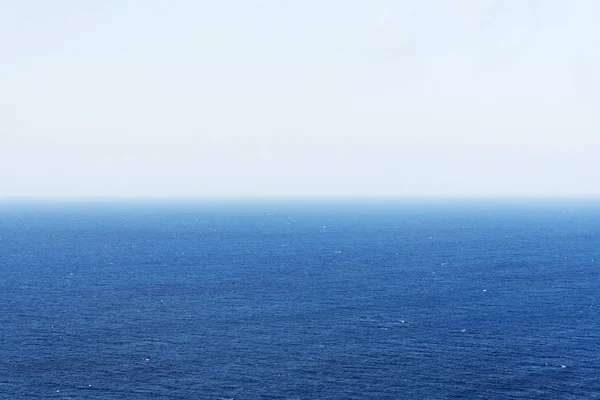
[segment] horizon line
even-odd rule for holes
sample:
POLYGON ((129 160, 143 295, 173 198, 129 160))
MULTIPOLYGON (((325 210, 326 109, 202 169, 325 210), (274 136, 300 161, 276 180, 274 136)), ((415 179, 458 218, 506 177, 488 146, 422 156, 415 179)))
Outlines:
POLYGON ((238 200, 263 201, 279 200, 283 201, 290 200, 314 201, 331 200, 357 200, 376 201, 380 200, 403 201, 424 201, 473 200, 505 200, 509 201, 514 200, 600 200, 600 194, 560 195, 548 195, 516 194, 504 195, 470 194, 453 195, 449 194, 439 195, 0 195, 0 202, 7 201, 42 201, 46 200, 53 201, 108 201, 133 200, 162 201, 167 200, 201 201, 214 200, 233 201, 238 200))

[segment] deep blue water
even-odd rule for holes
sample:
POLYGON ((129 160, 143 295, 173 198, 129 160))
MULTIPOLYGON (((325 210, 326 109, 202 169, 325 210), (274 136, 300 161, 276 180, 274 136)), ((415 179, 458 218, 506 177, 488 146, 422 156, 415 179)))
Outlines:
POLYGON ((189 202, 89 202, 0 203, 0 397, 8 399, 225 399, 428 399, 461 398, 486 399, 600 399, 600 202, 424 202, 228 202, 221 205, 189 202))

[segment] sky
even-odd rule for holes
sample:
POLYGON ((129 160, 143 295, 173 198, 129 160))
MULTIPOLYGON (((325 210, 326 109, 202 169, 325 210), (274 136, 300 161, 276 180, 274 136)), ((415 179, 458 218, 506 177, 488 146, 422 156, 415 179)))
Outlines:
POLYGON ((94 196, 423 197, 600 196, 600 1, 596 0, 360 0, 235 0, 213 1, 191 0, 4 0, 0 8, 0 196, 94 196))

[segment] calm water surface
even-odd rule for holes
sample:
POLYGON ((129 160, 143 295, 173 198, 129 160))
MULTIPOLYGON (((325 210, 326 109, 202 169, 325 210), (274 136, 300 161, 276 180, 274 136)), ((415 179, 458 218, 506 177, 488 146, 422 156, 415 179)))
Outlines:
POLYGON ((88 202, 0 203, 0 398, 13 399, 261 399, 396 399, 400 398, 547 399, 600 399, 600 202, 491 203, 461 202, 265 202, 212 204, 187 202, 88 202))

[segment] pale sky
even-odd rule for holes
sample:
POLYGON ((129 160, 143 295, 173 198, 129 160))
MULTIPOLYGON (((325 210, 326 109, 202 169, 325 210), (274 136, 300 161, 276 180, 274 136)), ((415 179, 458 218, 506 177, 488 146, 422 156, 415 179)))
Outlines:
POLYGON ((594 0, 359 0, 231 0, 227 1, 175 0, 5 0, 0 3, 0 196, 591 196, 600 196, 600 1, 594 0))

